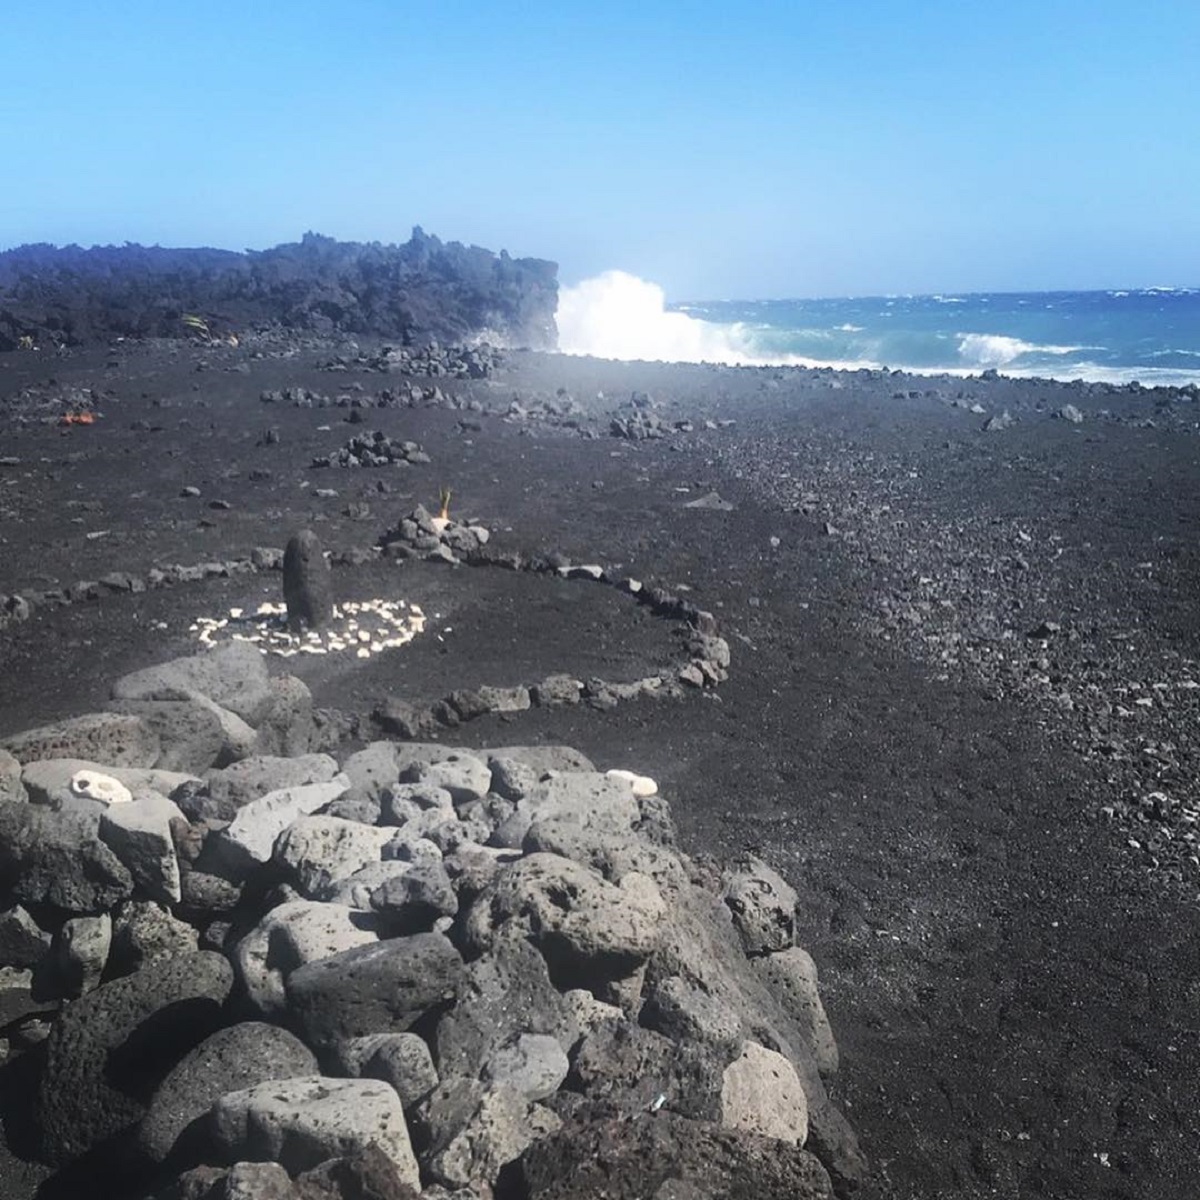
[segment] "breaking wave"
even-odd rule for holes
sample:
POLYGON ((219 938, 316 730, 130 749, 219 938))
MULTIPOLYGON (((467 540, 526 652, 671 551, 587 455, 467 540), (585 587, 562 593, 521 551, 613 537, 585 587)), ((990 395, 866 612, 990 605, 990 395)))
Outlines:
POLYGON ((1124 294, 1118 297, 1105 293, 874 297, 815 300, 716 301, 669 305, 660 285, 616 269, 560 290, 557 319, 561 352, 620 360, 717 363, 740 366, 799 366, 847 370, 891 368, 917 375, 973 376, 990 369, 1011 376, 1086 380, 1119 383, 1137 379, 1147 386, 1200 382, 1200 339, 1191 336, 1200 302, 1191 291, 1124 294))
POLYGON ((611 270, 573 286, 560 289, 557 317, 560 352, 624 360, 746 363, 752 357, 737 327, 714 324, 678 311, 667 311, 663 288, 622 271, 611 270))
POLYGON ((689 311, 668 310, 663 288, 624 271, 610 270, 576 285, 561 288, 556 316, 560 353, 631 361, 704 362, 753 366, 833 366, 850 370, 875 364, 858 361, 829 361, 788 353, 765 352, 754 344, 754 331, 745 323, 716 323, 690 315, 689 311))
POLYGON ((1011 363, 1023 356, 1032 354, 1061 356, 1076 353, 1085 349, 1095 349, 1095 347, 1035 344, 1010 336, 994 334, 973 334, 961 334, 957 349, 964 362, 984 367, 1000 367, 1011 363))

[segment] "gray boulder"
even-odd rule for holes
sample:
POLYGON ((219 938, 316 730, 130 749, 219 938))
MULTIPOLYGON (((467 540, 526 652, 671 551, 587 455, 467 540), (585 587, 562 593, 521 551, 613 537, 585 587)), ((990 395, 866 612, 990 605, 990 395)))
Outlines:
POLYGON ((527 813, 531 820, 521 844, 526 853, 546 852, 558 854, 604 871, 606 863, 638 839, 635 830, 641 814, 637 799, 625 783, 593 775, 564 774, 538 785, 518 806, 511 822, 516 822, 527 813))
POLYGON ((160 751, 159 739, 154 730, 138 716, 118 713, 96 713, 54 723, 18 734, 0 741, 0 746, 24 764, 50 759, 74 758, 95 760, 108 766, 142 768, 155 767, 160 751))
POLYGON ((379 741, 372 743, 346 758, 342 765, 342 770, 352 787, 377 800, 382 796, 384 789, 398 783, 401 768, 397 759, 398 743, 379 741))
POLYGON ((145 900, 133 900, 125 903, 114 915, 112 945, 109 961, 109 974, 122 975, 131 973, 154 961, 195 952, 198 948, 198 935, 193 927, 180 920, 158 903, 145 900))
POLYGON ((165 1078, 153 1096, 138 1133, 138 1146, 153 1162, 164 1162, 183 1138, 198 1145, 209 1109, 223 1095, 269 1081, 316 1074, 319 1069, 314 1055, 295 1036, 276 1026, 255 1022, 244 1022, 215 1032, 184 1057, 165 1078))
POLYGON ((273 702, 268 672, 263 657, 256 647, 249 643, 235 641, 193 656, 185 657, 129 674, 116 681, 111 696, 117 700, 153 700, 161 697, 174 698, 180 692, 198 692, 255 726, 269 713, 273 702))
POLYGON ((541 950, 557 983, 569 986, 624 979, 644 963, 657 947, 667 909, 655 884, 647 877, 630 872, 616 886, 588 868, 558 855, 537 853, 503 868, 493 883, 476 900, 467 916, 464 933, 470 945, 483 952, 492 946, 500 935, 518 931, 541 950))
POLYGON ((337 761, 325 754, 308 754, 293 758, 259 754, 245 759, 219 770, 210 770, 205 778, 209 792, 214 801, 232 806, 235 810, 274 791, 310 784, 329 782, 338 775, 337 761))
POLYGON ((256 754, 295 757, 307 754, 313 745, 315 734, 312 694, 307 685, 291 674, 272 678, 269 686, 271 701, 269 709, 258 725, 256 754))
POLYGON ((381 861, 382 846, 391 839, 391 831, 329 816, 312 815, 298 817, 277 837, 272 855, 302 895, 312 897, 333 884, 347 878, 362 868, 381 861))
POLYGON ((803 1146, 808 1137, 808 1112, 805 1092, 794 1067, 786 1057, 749 1040, 736 1060, 724 1070, 721 1097, 723 1125, 803 1146))
POLYGON ((98 830, 99 837, 128 869, 135 883, 151 897, 169 903, 177 903, 181 899, 179 866, 171 826, 171 820, 185 821, 183 815, 172 801, 148 791, 128 803, 111 805, 101 814, 98 830))
POLYGON ((39 1014, 52 1012, 59 1006, 56 999, 44 995, 40 986, 37 999, 33 993, 34 971, 27 968, 0 967, 0 1027, 11 1033, 7 1028, 30 1018, 38 1019, 39 1014))
POLYGON ((754 958, 752 962, 755 971, 771 991, 803 1036, 812 1053, 821 1074, 826 1077, 836 1074, 839 1066, 839 1051, 818 988, 817 968, 811 956, 800 947, 793 947, 776 953, 754 958))
POLYGON ((677 1043, 661 1034, 626 1021, 601 1023, 583 1037, 573 1054, 570 1087, 592 1099, 608 1101, 625 1114, 656 1110, 659 1106, 697 1120, 720 1120, 725 1059, 700 1043, 677 1043))
POLYGON ((55 995, 74 998, 94 990, 99 984, 107 963, 112 939, 112 921, 108 912, 96 915, 71 918, 65 922, 54 939, 52 954, 55 995))
POLYGON ((0 749, 0 803, 11 802, 24 802, 28 798, 21 780, 21 764, 11 753, 4 749, 0 749))
POLYGON ((377 939, 372 916, 337 904, 295 899, 272 908, 236 945, 233 960, 246 998, 259 1014, 270 1017, 285 1015, 287 1007, 287 984, 290 974, 307 963, 327 958, 353 948, 373 944, 377 939))
POLYGON ((339 1066, 350 1076, 379 1079, 391 1085, 397 1092, 406 1111, 430 1093, 440 1082, 427 1042, 414 1032, 397 1033, 384 1033, 349 1039, 338 1047, 339 1066))
POLYGON ((373 1144, 393 1162, 402 1181, 415 1188, 420 1188, 419 1172, 398 1095, 389 1085, 375 1080, 327 1078, 316 1074, 265 1083, 223 1095, 212 1107, 211 1126, 215 1142, 227 1156, 237 1159, 263 1159, 278 1163, 292 1174, 309 1169, 331 1158, 362 1151, 373 1144))
POLYGON ((557 821, 628 834, 639 818, 638 803, 627 785, 593 773, 570 772, 558 774, 526 788, 511 815, 501 822, 490 840, 493 845, 521 849, 534 821, 557 821))
POLYGON ((28 764, 22 769, 22 782, 32 803, 55 807, 69 807, 76 798, 71 788, 71 780, 81 771, 111 776, 123 784, 135 795, 145 791, 151 791, 167 796, 185 783, 195 782, 196 777, 185 773, 148 769, 115 767, 85 759, 51 759, 28 764))
POLYGON ((442 1077, 477 1077, 495 1053, 525 1033, 553 1037, 565 1051, 578 1040, 579 1030, 573 1008, 552 984, 544 959, 527 941, 517 938, 499 940, 492 952, 467 964, 457 1003, 438 1022, 435 1043, 436 1055, 442 1077))
POLYGON ((59 813, 34 805, 0 804, 0 888, 24 905, 47 904, 68 913, 89 914, 107 911, 133 892, 133 876, 108 847, 96 837, 95 830, 85 818, 69 813, 59 813))
POLYGON ((489 760, 506 759, 521 763, 534 770, 539 778, 550 772, 594 772, 596 768, 590 759, 581 752, 570 746, 552 744, 535 746, 513 745, 488 749, 489 760))
POLYGON ((457 895, 442 862, 408 864, 404 872, 393 874, 370 894, 369 907, 379 914, 384 925, 393 933, 414 933, 431 929, 435 921, 442 917, 453 917, 457 915, 459 904, 457 895))
POLYGON ((349 786, 345 776, 340 775, 328 782, 289 787, 271 792, 243 806, 229 825, 209 836, 197 866, 235 881, 244 880, 254 868, 270 860, 276 839, 295 819, 315 812, 340 796, 349 786))
MULTIPOLYGON (((111 701, 113 711, 136 716, 155 732, 160 744, 160 754, 153 765, 160 769, 199 774, 217 764, 227 753, 227 733, 218 714, 228 710, 221 710, 210 701, 180 698, 176 699, 111 701)), ((235 720, 253 737, 253 731, 231 713, 227 713, 235 720)), ((233 754, 226 761, 239 755, 233 754)))
POLYGON ((444 789, 456 804, 482 799, 490 789, 492 773, 485 761, 469 753, 457 751, 434 762, 411 761, 406 765, 401 765, 399 783, 418 784, 444 789))
POLYGON ((667 1110, 619 1117, 600 1105, 585 1106, 560 1129, 530 1146, 520 1158, 512 1182, 528 1200, 670 1200, 706 1200, 717 1197, 740 1200, 827 1200, 832 1195, 830 1179, 816 1158, 802 1148, 741 1130, 726 1129, 715 1123, 690 1120, 667 1110))
POLYGON ((51 1163, 67 1162, 140 1121, 144 1114, 143 1098, 183 1055, 215 1029, 233 983, 232 970, 223 956, 208 951, 154 963, 133 975, 109 982, 66 1006, 50 1033, 36 1104, 45 1155, 51 1163))
POLYGON ((46 957, 51 945, 51 935, 40 928, 35 920, 21 905, 18 904, 0 913, 0 967, 21 968, 35 967, 46 957))
POLYGON ((797 896, 793 888, 774 870, 756 858, 748 857, 726 873, 724 899, 733 917, 733 921, 747 956, 786 950, 794 944, 797 896))
POLYGON ((539 783, 541 776, 535 767, 516 758, 508 757, 492 753, 488 761, 492 772, 491 791, 505 799, 514 802, 520 801, 539 783))
POLYGON ((362 910, 371 910, 371 895, 390 879, 402 875, 411 870, 411 864, 396 860, 389 860, 370 863, 343 879, 331 882, 328 886, 317 889, 314 894, 314 899, 362 910))
POLYGON ((341 1040, 375 1033, 407 1031, 425 1013, 455 1000, 461 988, 466 969, 456 948, 439 933, 424 933, 359 947, 305 965, 292 972, 287 981, 288 1005, 308 1044, 319 1050, 332 1047, 341 1040))
POLYGON ((485 1084, 511 1089, 529 1101, 543 1100, 554 1094, 566 1078, 570 1067, 567 1055, 557 1038, 543 1034, 522 1033, 495 1049, 483 1065, 482 1079, 485 1084))
POLYGON ((536 1139, 557 1129, 562 1122, 547 1109, 529 1104, 521 1095, 507 1088, 486 1086, 477 1080, 457 1079, 440 1084, 421 1105, 419 1116, 429 1138, 428 1169, 435 1179, 451 1188, 489 1187, 496 1182, 502 1168, 517 1159, 536 1139))
POLYGON ((725 1062, 731 1062, 738 1054, 744 1041, 741 1018, 726 1003, 679 976, 671 976, 657 981, 652 987, 641 1011, 640 1020, 645 1027, 662 1033, 677 1042, 690 1042, 708 1045, 725 1062))
POLYGON ((804 1031, 797 1026, 748 961, 731 910, 720 897, 690 885, 672 894, 672 901, 660 943, 648 965, 647 984, 651 988, 672 975, 689 980, 738 1015, 746 1037, 779 1050, 794 1064, 806 1092, 809 1122, 809 1145, 841 1188, 854 1188, 866 1169, 853 1130, 829 1098, 804 1031))

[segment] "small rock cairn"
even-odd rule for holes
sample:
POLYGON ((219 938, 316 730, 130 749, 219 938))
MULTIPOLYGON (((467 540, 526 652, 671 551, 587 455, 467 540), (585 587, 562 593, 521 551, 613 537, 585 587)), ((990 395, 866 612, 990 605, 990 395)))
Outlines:
POLYGON ((340 758, 312 752, 312 698, 294 677, 271 677, 259 652, 238 642, 118 679, 109 709, 9 737, 0 755, 0 1057, 34 1056, 40 1155, 64 1171, 105 1170, 112 1194, 191 1200, 242 1197, 532 1198, 742 1195, 793 1200, 847 1192, 864 1170, 853 1133, 825 1091, 839 1061, 810 956, 796 944, 795 893, 769 866, 750 858, 719 868, 680 852, 667 805, 653 781, 629 771, 603 771, 566 746, 512 746, 470 751, 429 743, 376 742, 340 758))

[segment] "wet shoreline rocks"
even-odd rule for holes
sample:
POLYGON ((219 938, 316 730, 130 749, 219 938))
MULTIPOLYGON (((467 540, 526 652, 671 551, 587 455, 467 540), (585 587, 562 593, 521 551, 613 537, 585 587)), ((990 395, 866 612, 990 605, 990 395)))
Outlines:
POLYGON ((667 1143, 679 1145, 680 1177, 705 1196, 704 1166, 754 1179, 763 1198, 844 1195, 865 1168, 852 1132, 824 1088, 838 1061, 811 959, 795 943, 795 892, 766 865, 750 857, 718 868, 679 851, 667 802, 637 771, 600 771, 578 751, 554 746, 462 750, 433 743, 376 742, 338 757, 307 751, 305 712, 281 722, 277 687, 257 653, 225 648, 135 674, 113 685, 120 698, 168 705, 187 692, 231 713, 287 752, 197 742, 187 773, 155 770, 150 739, 128 741, 143 716, 118 726, 22 735, 0 761, 0 1015, 7 1054, 37 1062, 36 1113, 41 1157, 67 1171, 101 1154, 135 1196, 225 1196, 251 1178, 285 1196, 352 1196, 365 1171, 393 1196, 603 1196, 604 1183, 570 1174, 598 1142, 612 1145, 626 1172, 642 1153, 668 1178, 667 1143), (80 791, 79 776, 118 775, 130 799, 108 804, 80 791), (140 747, 124 767, 105 760, 125 745, 140 747), (94 762, 51 757, 87 749, 94 762))

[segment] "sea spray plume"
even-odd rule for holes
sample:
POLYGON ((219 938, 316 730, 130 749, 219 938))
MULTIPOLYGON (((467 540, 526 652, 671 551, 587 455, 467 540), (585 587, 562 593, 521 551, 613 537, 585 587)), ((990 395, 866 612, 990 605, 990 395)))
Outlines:
POLYGON ((849 369, 876 365, 867 361, 820 360, 781 350, 765 349, 753 340, 760 328, 743 322, 717 323, 667 309, 662 287, 616 269, 560 290, 556 320, 559 332, 559 350, 564 353, 630 361, 707 362, 746 366, 831 366, 849 369))
POLYGON ((666 309, 663 288, 623 271, 611 270, 571 287, 560 288, 557 318, 560 350, 564 353, 625 360, 749 363, 755 359, 738 327, 723 327, 666 309))

